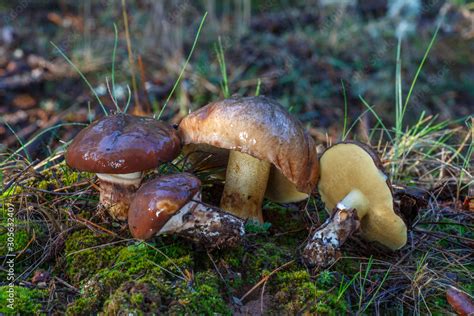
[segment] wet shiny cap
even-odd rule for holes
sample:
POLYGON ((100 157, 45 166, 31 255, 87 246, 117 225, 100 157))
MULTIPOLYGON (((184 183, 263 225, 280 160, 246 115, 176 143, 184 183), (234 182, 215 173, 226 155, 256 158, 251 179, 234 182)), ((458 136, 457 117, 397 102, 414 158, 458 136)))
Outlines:
POLYGON ((287 112, 280 104, 273 100, 265 97, 257 97, 231 98, 212 103, 190 114, 182 120, 178 128, 183 144, 207 144, 213 146, 242 152, 264 161, 271 162, 282 176, 275 175, 270 177, 267 192, 276 184, 272 182, 288 179, 295 186, 298 191, 310 194, 315 187, 319 175, 316 148, 314 141, 305 131, 301 123, 287 112))
POLYGON ((131 203, 129 210, 128 217, 129 228, 133 237, 144 240, 149 238, 156 234, 168 221, 173 216, 199 192, 201 184, 200 180, 191 174, 183 173, 159 177, 146 183, 140 187, 131 203))
POLYGON ((123 174, 143 171, 155 168, 164 162, 171 161, 179 154, 181 147, 179 136, 174 128, 160 121, 147 117, 139 117, 122 113, 108 116, 96 121, 81 131, 71 143, 66 153, 65 158, 68 165, 79 170, 97 173, 116 174, 123 174))

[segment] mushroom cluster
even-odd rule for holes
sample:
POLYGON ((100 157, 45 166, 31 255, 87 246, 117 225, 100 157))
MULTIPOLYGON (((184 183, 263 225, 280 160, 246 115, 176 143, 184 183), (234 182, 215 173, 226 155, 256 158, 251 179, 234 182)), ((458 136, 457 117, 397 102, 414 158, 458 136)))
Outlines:
POLYGON ((145 171, 157 168, 163 163, 173 161, 181 152, 181 141, 176 130, 163 122, 150 118, 119 113, 107 116, 93 123, 79 133, 71 143, 65 155, 66 162, 70 167, 83 171, 95 173, 99 179, 100 205, 107 209, 112 218, 123 221, 128 220, 132 235, 139 239, 147 239, 157 234, 176 233, 194 240, 211 248, 234 244, 240 239, 244 232, 242 220, 219 209, 204 205, 200 200, 200 181, 194 176, 187 174, 178 174, 159 177, 144 184, 140 187, 145 171))
POLYGON ((377 241, 393 250, 403 247, 407 238, 406 225, 395 212, 390 183, 377 156, 368 146, 353 142, 343 142, 329 147, 318 160, 315 142, 307 133, 301 123, 274 100, 261 97, 235 97, 211 103, 186 116, 176 129, 153 118, 139 117, 121 113, 107 116, 81 131, 71 143, 65 156, 68 165, 79 170, 96 173, 100 181, 100 202, 116 220, 127 220, 132 235, 138 239, 148 239, 155 235, 177 233, 209 248, 237 244, 244 233, 244 220, 251 219, 263 222, 262 205, 264 197, 279 203, 297 202, 308 198, 317 188, 326 207, 333 210, 329 219, 314 232, 303 252, 303 261, 310 267, 326 267, 336 260, 341 246, 353 233, 358 232, 368 241, 377 241), (201 181, 190 173, 162 175, 142 184, 145 171, 156 168, 164 163, 172 161, 183 151, 192 163, 225 169, 225 182, 219 208, 201 202, 201 181), (196 153, 206 158, 200 161, 196 153))
POLYGON ((71 167, 83 171, 95 173, 100 180, 100 204, 107 208, 112 217, 119 220, 126 220, 131 198, 140 185, 145 171, 153 169, 164 163, 172 160, 177 157, 181 149, 181 143, 176 130, 164 123, 152 118, 134 116, 122 113, 107 116, 93 123, 84 129, 77 135, 69 146, 65 156, 66 163, 71 167))

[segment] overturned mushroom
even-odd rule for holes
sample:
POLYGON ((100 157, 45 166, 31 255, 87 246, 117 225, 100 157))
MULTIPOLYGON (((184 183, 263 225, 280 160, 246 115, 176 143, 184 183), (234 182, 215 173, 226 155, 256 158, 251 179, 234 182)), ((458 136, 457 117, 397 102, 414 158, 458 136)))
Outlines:
POLYGON ((305 131, 300 122, 294 118, 277 102, 265 97, 245 97, 228 99, 212 103, 190 114, 181 121, 178 129, 184 145, 196 144, 200 148, 206 148, 202 145, 209 145, 230 151, 229 156, 225 161, 227 165, 224 191, 221 200, 221 208, 230 212, 241 218, 252 218, 263 222, 261 208, 264 195, 277 202, 294 202, 306 199, 315 187, 318 176, 318 163, 314 141, 305 131))
POLYGON ((152 118, 138 117, 126 114, 117 114, 105 117, 93 123, 79 133, 71 143, 66 153, 65 158, 68 165, 79 170, 96 173, 100 181, 100 203, 107 208, 112 216, 119 220, 126 220, 131 197, 139 186, 143 176, 143 171, 155 168, 164 162, 170 161, 178 155, 181 147, 179 138, 174 128, 152 118))
POLYGON ((353 142, 337 143, 325 151, 320 159, 320 169, 321 173, 318 186, 321 197, 328 210, 333 209, 332 215, 313 235, 304 250, 303 257, 306 264, 311 267, 326 267, 335 261, 339 248, 353 232, 359 231, 364 239, 371 241, 376 241, 393 250, 399 249, 405 245, 407 240, 407 229, 405 223, 394 211, 394 205, 390 183, 376 154, 368 146, 353 142))
POLYGON ((216 208, 205 205, 200 201, 200 180, 193 175, 184 173, 159 177, 144 184, 140 187, 131 203, 128 218, 129 227, 132 234, 135 238, 146 240, 154 235, 176 233, 203 245, 207 248, 218 248, 224 245, 230 246, 239 242, 244 232, 243 220, 216 208))

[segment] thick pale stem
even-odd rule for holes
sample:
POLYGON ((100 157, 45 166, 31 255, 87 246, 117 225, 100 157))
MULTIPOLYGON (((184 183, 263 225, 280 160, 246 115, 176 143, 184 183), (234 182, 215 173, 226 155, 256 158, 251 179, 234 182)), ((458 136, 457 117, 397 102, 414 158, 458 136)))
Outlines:
POLYGON ((128 211, 132 197, 140 185, 142 178, 142 172, 135 172, 137 173, 121 174, 96 174, 100 180, 100 202, 108 211, 113 218, 118 220, 125 221, 128 216, 128 211))
POLYGON ((264 196, 266 189, 270 171, 271 164, 269 162, 260 160, 246 154, 235 151, 230 151, 226 174, 226 178, 225 185, 221 200, 221 208, 243 219, 252 218, 263 223, 263 218, 261 209, 264 196))
POLYGON ((353 190, 342 200, 337 204, 332 214, 315 232, 309 241, 302 254, 303 260, 308 267, 315 268, 326 268, 335 262, 339 255, 339 250, 342 245, 353 233, 359 229, 360 225, 360 219, 366 215, 368 206, 367 200, 363 194, 357 190, 353 190))
POLYGON ((244 234, 244 222, 242 219, 213 207, 207 206, 199 202, 199 196, 196 196, 194 200, 188 203, 165 224, 157 234, 175 233, 192 240, 196 243, 208 249, 212 249, 226 247, 230 247, 240 243, 241 239, 244 234))

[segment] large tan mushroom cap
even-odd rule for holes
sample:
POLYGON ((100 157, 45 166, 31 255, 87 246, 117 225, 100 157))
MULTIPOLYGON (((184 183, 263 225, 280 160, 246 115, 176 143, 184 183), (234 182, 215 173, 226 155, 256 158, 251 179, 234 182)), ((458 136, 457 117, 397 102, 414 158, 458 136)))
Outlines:
POLYGON ((363 237, 370 241, 377 241, 394 250, 403 247, 407 240, 407 229, 405 223, 394 211, 393 199, 390 184, 382 170, 378 158, 367 145, 353 143, 339 143, 326 150, 321 157, 320 162, 321 173, 318 188, 327 209, 331 210, 351 192, 358 191, 363 194, 364 199, 351 206, 355 208, 361 223, 361 232, 363 237))
POLYGON ((274 167, 271 171, 266 195, 274 201, 289 202, 297 195, 304 197, 312 192, 316 185, 318 177, 318 162, 314 140, 305 131, 301 123, 294 118, 279 104, 275 101, 265 97, 246 97, 244 98, 232 98, 212 103, 190 114, 182 120, 179 126, 179 133, 184 144, 207 144, 215 147, 242 152, 261 160, 270 162, 274 167), (292 186, 293 192, 288 191, 288 185, 292 186))

